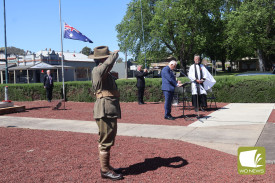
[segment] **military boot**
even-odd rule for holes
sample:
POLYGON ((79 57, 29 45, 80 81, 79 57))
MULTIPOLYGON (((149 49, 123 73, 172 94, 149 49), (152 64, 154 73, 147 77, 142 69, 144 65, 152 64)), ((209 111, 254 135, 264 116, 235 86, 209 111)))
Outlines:
POLYGON ((109 165, 110 159, 110 152, 108 151, 100 151, 99 155, 100 159, 101 171, 100 169, 101 174, 101 177, 107 179, 115 180, 119 180, 123 179, 123 176, 120 174, 115 173, 111 168, 110 170, 110 163, 109 165))
MULTIPOLYGON (((110 161, 109 164, 109 169, 112 170, 117 174, 122 174, 123 168, 115 168, 110 165, 110 161)), ((98 148, 98 149, 99 154, 101 150, 101 146, 99 143, 98 148)), ((110 149, 109 152, 110 154, 110 149)))

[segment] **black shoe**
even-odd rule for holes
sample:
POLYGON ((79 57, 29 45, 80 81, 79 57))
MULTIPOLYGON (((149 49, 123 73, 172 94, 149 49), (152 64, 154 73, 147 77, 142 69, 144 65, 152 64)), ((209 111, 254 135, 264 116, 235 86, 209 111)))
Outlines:
POLYGON ((141 102, 142 104, 146 104, 147 103, 141 102))
POLYGON ((175 120, 175 118, 171 116, 166 116, 168 117, 164 117, 164 119, 171 120, 175 120))
POLYGON ((140 102, 137 104, 141 105, 145 104, 140 102))
POLYGON ((120 174, 114 173, 116 172, 109 170, 111 171, 106 172, 102 172, 100 169, 101 175, 101 177, 105 179, 110 179, 114 181, 117 180, 122 180, 123 178, 124 177, 120 174))

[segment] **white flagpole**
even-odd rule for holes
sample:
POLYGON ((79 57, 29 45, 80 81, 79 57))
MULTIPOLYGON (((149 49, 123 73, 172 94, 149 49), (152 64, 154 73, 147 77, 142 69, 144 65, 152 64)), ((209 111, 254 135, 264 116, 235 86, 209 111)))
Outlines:
POLYGON ((143 17, 142 8, 142 4, 141 0, 140 0, 141 10, 141 20, 142 26, 143 40, 143 46, 145 57, 145 69, 147 69, 146 54, 145 42, 144 33, 143 17))
POLYGON ((5 0, 3 0, 4 12, 4 32, 5 46, 5 59, 6 65, 5 76, 6 84, 8 84, 8 65, 7 50, 7 45, 6 30, 6 17, 5 4, 5 0))
POLYGON ((64 63, 63 52, 63 46, 62 31, 62 25, 61 10, 61 0, 59 0, 59 6, 60 22, 60 28, 61 44, 61 54, 62 70, 62 76, 63 90, 63 94, 64 108, 65 110, 65 93, 64 78, 64 66, 63 61, 64 63))

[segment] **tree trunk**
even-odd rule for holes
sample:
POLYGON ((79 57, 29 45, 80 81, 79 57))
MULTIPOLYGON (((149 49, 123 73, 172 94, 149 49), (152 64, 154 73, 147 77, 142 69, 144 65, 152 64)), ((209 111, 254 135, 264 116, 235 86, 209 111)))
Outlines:
POLYGON ((181 66, 181 67, 186 75, 188 73, 186 72, 187 70, 186 66, 186 62, 184 58, 181 56, 179 58, 181 66))
POLYGON ((263 57, 262 50, 261 49, 257 49, 258 58, 259 62, 259 68, 261 72, 264 72, 265 70, 265 63, 263 57))
POLYGON ((220 61, 222 62, 222 71, 225 71, 225 60, 220 61))

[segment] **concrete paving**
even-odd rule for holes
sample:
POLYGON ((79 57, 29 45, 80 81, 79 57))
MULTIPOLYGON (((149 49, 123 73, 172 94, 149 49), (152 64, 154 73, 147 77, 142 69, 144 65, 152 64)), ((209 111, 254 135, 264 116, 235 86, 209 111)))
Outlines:
POLYGON ((265 147, 266 153, 266 160, 268 163, 275 164, 275 124, 273 123, 267 123, 264 128, 264 129, 261 134, 258 141, 257 142, 255 146, 260 147, 265 147))
MULTIPOLYGON (((140 124, 118 123, 118 135, 124 136, 147 137, 151 138, 172 139, 188 142, 210 148, 234 155, 237 155, 238 146, 251 146, 260 145, 266 147, 268 154, 275 154, 275 145, 271 146, 272 141, 268 141, 269 134, 274 132, 274 126, 265 126, 270 114, 275 107, 275 104, 230 104, 219 110, 212 113, 208 116, 197 121, 188 126, 151 125, 147 124, 140 124), (271 127, 273 131, 269 129, 271 127)), ((54 119, 34 118, 22 117, 0 116, 0 127, 11 127, 35 129, 48 130, 67 131, 98 134, 98 127, 94 121, 65 120, 59 119, 54 119)), ((275 156, 267 155, 269 162, 275 162, 275 156)))
POLYGON ((270 114, 274 108, 275 105, 271 103, 256 104, 254 103, 232 103, 212 113, 204 118, 201 119, 201 121, 197 121, 188 126, 193 127, 203 127, 218 126, 239 125, 265 124, 268 119, 270 114))

